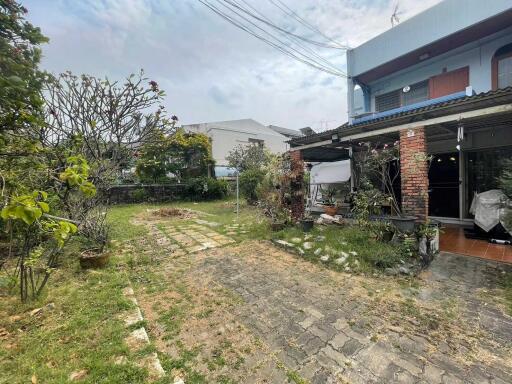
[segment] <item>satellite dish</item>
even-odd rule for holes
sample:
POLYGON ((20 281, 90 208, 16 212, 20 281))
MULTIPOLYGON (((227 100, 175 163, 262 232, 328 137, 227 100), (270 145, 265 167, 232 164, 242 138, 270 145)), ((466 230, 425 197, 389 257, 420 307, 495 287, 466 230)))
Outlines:
POLYGON ((410 86, 407 86, 403 87, 403 92, 406 93, 410 91, 410 86))

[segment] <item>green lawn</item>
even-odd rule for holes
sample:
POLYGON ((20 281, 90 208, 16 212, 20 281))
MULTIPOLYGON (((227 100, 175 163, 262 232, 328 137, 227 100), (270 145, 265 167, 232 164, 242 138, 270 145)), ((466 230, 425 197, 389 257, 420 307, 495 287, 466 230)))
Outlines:
MULTIPOLYGON (((234 236, 237 242, 254 239, 287 239, 300 238, 303 247, 304 234, 299 228, 291 227, 277 233, 271 232, 268 221, 256 208, 242 204, 238 221, 233 200, 200 203, 184 202, 172 204, 151 204, 121 205, 112 207, 108 217, 112 227, 111 261, 106 268, 98 270, 82 270, 78 264, 79 243, 70 244, 60 267, 51 278, 44 294, 35 302, 21 304, 15 294, 0 296, 0 383, 26 383, 32 380, 42 383, 66 383, 71 373, 85 370, 88 374, 80 381, 84 383, 147 383, 147 372, 132 362, 136 360, 123 341, 128 332, 119 316, 132 305, 122 294, 122 289, 128 285, 130 280, 135 289, 158 290, 160 286, 165 287, 158 274, 158 260, 163 256, 158 247, 145 237, 147 230, 145 226, 132 224, 131 219, 150 210, 165 207, 179 207, 207 213, 198 215, 200 219, 220 223, 216 230, 227 231, 225 227, 237 221, 245 229, 234 236), (115 364, 115 359, 121 356, 127 357, 128 364, 115 364), (144 246, 152 251, 144 254, 141 242, 142 237, 146 242, 144 246), (29 313, 36 308, 44 308, 39 314, 33 316, 29 313)), ((317 236, 326 237, 317 241, 312 249, 304 250, 306 259, 318 263, 320 255, 313 254, 317 248, 322 248, 321 255, 331 254, 329 261, 324 264, 331 268, 342 270, 347 266, 355 270, 369 270, 375 267, 375 261, 397 262, 399 255, 396 247, 377 243, 357 228, 316 227, 307 241, 314 241, 317 236), (334 256, 343 251, 348 254, 346 265, 337 265, 334 256)), ((180 361, 170 362, 162 355, 162 363, 166 369, 180 361)), ((168 382, 168 377, 161 382, 168 382)))
POLYGON ((114 365, 114 358, 118 356, 129 356, 129 352, 123 340, 127 332, 118 317, 121 312, 133 305, 122 296, 122 288, 127 285, 126 273, 118 268, 119 257, 115 257, 106 269, 91 271, 84 271, 80 269, 75 252, 69 252, 61 266, 51 278, 45 293, 37 302, 21 304, 17 297, 1 297, 0 302, 0 330, 5 329, 7 335, 0 344, 0 383, 27 383, 36 381, 40 383, 65 383, 72 372, 87 370, 88 374, 81 382, 88 383, 145 383, 146 371, 129 363, 125 365, 114 365), (32 309, 43 307, 42 312, 34 316, 29 315, 32 309))

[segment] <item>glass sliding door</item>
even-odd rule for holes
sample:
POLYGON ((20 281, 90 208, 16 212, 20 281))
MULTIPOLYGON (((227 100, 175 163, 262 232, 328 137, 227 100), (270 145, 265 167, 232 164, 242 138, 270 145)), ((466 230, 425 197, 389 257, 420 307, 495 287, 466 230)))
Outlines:
POLYGON ((512 146, 504 147, 467 152, 465 153, 466 163, 466 176, 465 211, 466 217, 470 217, 469 213, 469 209, 475 193, 479 193, 499 188, 498 178, 500 177, 503 170, 502 159, 512 158, 512 146))

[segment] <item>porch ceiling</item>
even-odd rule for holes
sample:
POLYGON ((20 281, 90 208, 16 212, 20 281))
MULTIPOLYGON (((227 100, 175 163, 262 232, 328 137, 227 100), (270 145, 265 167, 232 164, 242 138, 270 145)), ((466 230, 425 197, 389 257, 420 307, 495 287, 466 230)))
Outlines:
POLYGON ((301 151, 303 160, 309 162, 331 162, 349 159, 349 152, 348 148, 339 147, 335 147, 331 146, 321 147, 317 147, 307 148, 301 151))
POLYGON ((485 116, 479 116, 467 119, 463 119, 460 121, 452 121, 434 125, 428 126, 426 130, 427 140, 431 141, 448 139, 457 137, 457 132, 460 123, 464 128, 464 132, 469 133, 484 130, 492 130, 498 128, 504 128, 502 127, 510 128, 512 136, 512 112, 505 112, 507 113, 485 116))

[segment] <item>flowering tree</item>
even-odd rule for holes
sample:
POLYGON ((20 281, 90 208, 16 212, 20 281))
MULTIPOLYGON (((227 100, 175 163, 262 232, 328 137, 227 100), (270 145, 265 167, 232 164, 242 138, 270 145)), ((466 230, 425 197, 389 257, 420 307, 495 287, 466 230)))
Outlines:
POLYGON ((395 141, 394 143, 376 144, 361 142, 358 144, 357 161, 355 162, 357 174, 356 187, 358 191, 368 191, 373 190, 372 195, 374 196, 368 202, 374 204, 376 209, 384 201, 389 201, 394 211, 400 214, 401 208, 397 196, 395 185, 400 176, 400 154, 399 141, 395 141))

